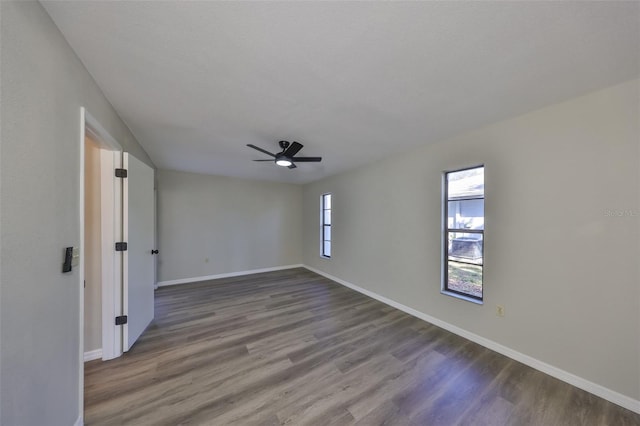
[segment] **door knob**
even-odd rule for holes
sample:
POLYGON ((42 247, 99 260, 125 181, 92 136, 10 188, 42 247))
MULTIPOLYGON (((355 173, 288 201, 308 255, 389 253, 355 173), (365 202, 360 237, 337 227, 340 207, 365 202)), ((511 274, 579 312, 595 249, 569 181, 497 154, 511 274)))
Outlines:
POLYGON ((157 254, 160 252, 157 250, 152 249, 151 252, 152 256, 153 254, 157 254))

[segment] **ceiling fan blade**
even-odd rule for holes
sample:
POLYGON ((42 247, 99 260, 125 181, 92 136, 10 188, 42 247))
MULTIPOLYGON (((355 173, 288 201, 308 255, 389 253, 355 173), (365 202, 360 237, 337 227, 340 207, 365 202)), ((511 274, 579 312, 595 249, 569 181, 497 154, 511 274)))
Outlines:
POLYGON ((322 157, 296 157, 291 159, 294 161, 297 162, 320 162, 322 159, 322 157))
POLYGON ((276 155, 265 150, 261 148, 251 144, 247 144, 247 146, 259 151, 268 155, 275 158, 276 156, 276 155))
POLYGON ((302 149, 303 145, 295 141, 291 143, 291 144, 283 153, 284 156, 290 158, 294 156, 302 149))
POLYGON ((287 167, 290 169, 294 169, 298 167, 293 163, 289 166, 287 167))
POLYGON ((270 159, 257 159, 259 160, 254 160, 252 161, 259 162, 274 162, 274 160, 270 159))

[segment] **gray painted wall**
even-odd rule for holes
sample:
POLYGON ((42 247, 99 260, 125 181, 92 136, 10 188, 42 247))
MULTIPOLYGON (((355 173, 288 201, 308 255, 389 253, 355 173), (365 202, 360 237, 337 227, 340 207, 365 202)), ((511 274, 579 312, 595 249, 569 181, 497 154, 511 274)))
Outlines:
POLYGON ((233 178, 158 170, 158 235, 159 239, 158 282, 179 279, 183 279, 301 263, 302 206, 302 187, 297 185, 263 182, 233 178))
POLYGON ((123 147, 148 164, 153 164, 120 119, 39 3, 31 1, 15 2, 1 1, 0 5, 1 53, 1 140, 0 177, 2 184, 0 196, 0 330, 1 334, 0 361, 1 425, 71 425, 79 416, 79 345, 81 320, 79 313, 81 291, 78 270, 62 275, 63 247, 80 245, 80 109, 83 105, 123 147))
POLYGON ((561 103, 367 166, 304 187, 304 263, 332 275, 637 400, 640 396, 640 276, 638 267, 640 234, 639 121, 640 82, 636 80, 561 103), (476 165, 485 163, 486 226, 484 306, 440 294, 441 224, 441 171, 476 165), (333 192, 333 247, 330 261, 319 256, 319 199, 323 192, 333 192), (503 319, 495 315, 496 305, 504 305, 507 314, 503 319))

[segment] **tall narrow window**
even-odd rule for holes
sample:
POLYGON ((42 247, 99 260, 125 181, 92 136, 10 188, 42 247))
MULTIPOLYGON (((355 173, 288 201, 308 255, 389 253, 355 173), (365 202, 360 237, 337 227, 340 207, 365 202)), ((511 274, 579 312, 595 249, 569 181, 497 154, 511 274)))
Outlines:
POLYGON ((322 195, 321 202, 321 254, 323 257, 330 258, 331 256, 331 197, 332 197, 331 193, 327 193, 322 195))
POLYGON ((483 300, 483 253, 484 231, 484 166, 444 173, 444 216, 443 220, 444 234, 444 239, 443 291, 448 294, 459 295, 479 301, 483 300))

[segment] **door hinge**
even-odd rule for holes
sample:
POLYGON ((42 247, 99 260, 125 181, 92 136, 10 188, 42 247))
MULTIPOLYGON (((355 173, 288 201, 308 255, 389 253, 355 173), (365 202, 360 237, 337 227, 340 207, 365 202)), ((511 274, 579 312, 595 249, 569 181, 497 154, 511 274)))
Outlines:
POLYGON ((121 316, 119 316, 115 317, 115 325, 122 325, 127 324, 128 317, 125 315, 121 316))
POLYGON ((115 245, 115 250, 118 251, 127 251, 127 243, 125 242, 116 242, 115 245))
POLYGON ((120 168, 116 168, 115 171, 115 176, 119 178, 127 178, 127 169, 120 168))

